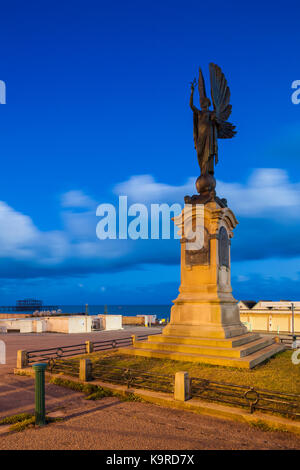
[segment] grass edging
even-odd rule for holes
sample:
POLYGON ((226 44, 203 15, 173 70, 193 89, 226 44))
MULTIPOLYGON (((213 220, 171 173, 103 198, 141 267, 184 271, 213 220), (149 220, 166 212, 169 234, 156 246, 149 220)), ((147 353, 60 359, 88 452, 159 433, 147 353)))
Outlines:
MULTIPOLYGON (((6 417, 0 420, 0 427, 4 425, 10 425, 8 433, 9 432, 19 432, 24 430, 28 427, 36 425, 35 424, 35 416, 34 414, 26 413, 20 413, 22 414, 18 414, 6 417)), ((53 422, 60 421, 61 421, 61 418, 54 418, 47 416, 46 417, 46 424, 49 424, 53 422)))

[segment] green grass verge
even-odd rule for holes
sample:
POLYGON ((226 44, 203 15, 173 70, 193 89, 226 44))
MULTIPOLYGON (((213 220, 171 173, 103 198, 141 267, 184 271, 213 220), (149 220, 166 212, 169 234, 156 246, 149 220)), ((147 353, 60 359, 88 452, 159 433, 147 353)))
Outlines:
POLYGON ((50 379, 50 383, 67 388, 80 392, 84 393, 86 395, 86 399, 91 400, 97 400, 101 399, 105 397, 112 396, 113 394, 110 390, 106 390, 96 385, 90 384, 85 384, 62 378, 58 377, 54 377, 50 379))
POLYGON ((94 353, 84 357, 90 358, 93 363, 102 364, 111 368, 116 367, 133 369, 139 371, 146 371, 151 374, 158 374, 172 375, 179 371, 187 371, 191 377, 196 377, 216 381, 231 383, 237 385, 243 385, 252 386, 259 389, 263 389, 294 394, 299 394, 300 388, 300 366, 294 365, 291 360, 292 351, 286 350, 269 359, 269 360, 253 369, 241 369, 230 367, 217 366, 198 363, 184 362, 155 358, 151 358, 121 354, 121 351, 112 351, 104 353, 94 353))
POLYGON ((13 424, 29 419, 33 417, 33 415, 28 413, 21 413, 23 414, 18 414, 4 418, 5 419, 0 420, 0 425, 4 425, 13 424))
POLYGON ((283 428, 278 429, 278 427, 272 426, 271 426, 263 421, 259 420, 255 422, 250 422, 249 424, 253 427, 262 431, 267 432, 289 432, 285 429, 283 428))
POLYGON ((10 432, 19 432, 24 430, 28 427, 30 426, 34 426, 35 422, 35 416, 33 416, 31 417, 23 420, 11 425, 9 429, 10 432))
POLYGON ((143 402, 143 399, 130 392, 126 392, 122 393, 118 391, 112 391, 93 384, 85 384, 62 378, 58 377, 53 377, 50 381, 50 383, 81 392, 85 394, 87 400, 97 400, 101 399, 105 397, 110 397, 114 396, 122 401, 137 402, 143 402))
POLYGON ((128 402, 146 402, 142 398, 138 396, 133 393, 129 392, 128 392, 124 394, 115 393, 115 396, 119 396, 118 397, 121 401, 128 402))
MULTIPOLYGON (((21 414, 13 415, 0 420, 0 425, 9 425, 10 423, 9 431, 12 432, 18 432, 22 431, 31 426, 35 426, 35 415, 27 413, 23 413, 21 414)), ((62 418, 54 418, 46 416, 46 424, 48 424, 52 422, 61 421, 62 418)))

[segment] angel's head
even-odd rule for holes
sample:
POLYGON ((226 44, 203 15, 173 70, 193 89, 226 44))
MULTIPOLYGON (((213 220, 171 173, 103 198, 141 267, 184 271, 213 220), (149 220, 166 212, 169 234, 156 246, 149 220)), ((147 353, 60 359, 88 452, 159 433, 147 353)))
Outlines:
POLYGON ((211 106, 211 102, 209 98, 205 97, 201 100, 201 106, 202 110, 206 111, 211 106))

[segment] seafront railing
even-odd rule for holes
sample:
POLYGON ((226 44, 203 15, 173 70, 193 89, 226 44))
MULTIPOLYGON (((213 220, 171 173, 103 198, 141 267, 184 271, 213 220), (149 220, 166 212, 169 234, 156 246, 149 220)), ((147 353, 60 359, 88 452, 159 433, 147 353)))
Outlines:
MULTIPOLYGON (((34 350, 19 350, 17 360, 17 368, 23 368, 42 361, 50 363, 51 360, 56 359, 61 359, 83 354, 119 348, 133 345, 133 336, 123 337, 114 339, 91 342, 93 341, 87 341, 84 343, 74 345, 54 347, 34 350)), ((151 335, 159 334, 162 332, 156 332, 140 335, 135 335, 136 340, 146 340, 151 335)))
MULTIPOLYGON (((166 396, 172 395, 176 401, 199 400, 213 403, 217 403, 246 409, 251 413, 258 411, 278 414, 296 420, 300 420, 300 395, 271 390, 262 389, 247 385, 241 385, 205 379, 200 377, 192 377, 186 372, 178 372, 169 375, 143 370, 137 367, 119 367, 117 356, 113 356, 114 360, 110 361, 108 357, 87 356, 87 353, 119 348, 133 344, 133 337, 126 337, 112 340, 98 341, 92 344, 88 341, 84 344, 31 351, 21 351, 17 353, 25 353, 23 368, 33 365, 38 361, 43 361, 47 363, 47 372, 54 376, 56 374, 61 377, 87 382, 94 382, 98 387, 123 386, 132 394, 137 389, 168 394, 166 396), (75 355, 86 356, 81 358, 75 355)), ((144 339, 145 335, 138 337, 144 339)))
POLYGON ((170 393, 174 393, 174 375, 167 375, 150 373, 146 371, 136 370, 135 369, 118 367, 111 365, 105 365, 95 362, 92 366, 90 371, 92 380, 98 380, 125 385, 129 388, 140 388, 154 391, 170 393))
MULTIPOLYGON (((97 356, 87 356, 87 354, 125 347, 132 345, 134 341, 146 339, 149 335, 133 336, 94 342, 87 341, 81 344, 29 351, 18 351, 18 369, 32 366, 38 362, 47 362, 47 372, 52 375, 57 374, 63 377, 83 381, 96 381, 97 385, 103 387, 110 384, 122 386, 134 393, 134 389, 142 389, 154 392, 173 394, 175 401, 198 400, 222 404, 246 409, 251 413, 260 411, 282 415, 291 419, 300 420, 300 395, 271 390, 262 389, 247 385, 240 385, 210 380, 202 378, 189 376, 188 372, 177 372, 173 374, 165 375, 131 367, 126 368, 97 356)), ((112 356, 118 361, 117 356, 112 356)))
POLYGON ((214 381, 197 377, 190 377, 188 372, 177 372, 170 375, 150 372, 143 370, 116 366, 112 363, 105 364, 103 360, 96 360, 92 362, 89 358, 83 359, 75 358, 71 359, 51 359, 46 370, 52 374, 63 374, 64 378, 71 377, 87 382, 97 381, 98 386, 104 387, 110 384, 125 386, 131 393, 136 389, 140 389, 169 394, 173 394, 175 401, 186 401, 192 399, 247 409, 251 414, 257 411, 261 411, 273 414, 274 413, 296 420, 300 420, 300 395, 257 388, 253 386, 214 381))
POLYGON ((86 345, 87 344, 83 343, 75 345, 57 347, 28 351, 26 351, 27 360, 27 364, 30 365, 42 361, 49 361, 52 359, 64 357, 69 357, 80 354, 86 354, 86 345))
POLYGON ((191 393, 191 397, 200 398, 210 401, 219 402, 226 404, 233 405, 250 409, 251 414, 257 410, 273 412, 286 415, 291 418, 296 418, 300 419, 300 395, 281 392, 263 389, 259 389, 255 387, 246 386, 214 381, 193 377, 190 379, 191 393))
POLYGON ((299 345, 300 343, 300 335, 298 334, 290 334, 282 335, 282 333, 279 337, 280 342, 283 344, 284 344, 287 349, 293 349, 293 346, 296 341, 299 345))

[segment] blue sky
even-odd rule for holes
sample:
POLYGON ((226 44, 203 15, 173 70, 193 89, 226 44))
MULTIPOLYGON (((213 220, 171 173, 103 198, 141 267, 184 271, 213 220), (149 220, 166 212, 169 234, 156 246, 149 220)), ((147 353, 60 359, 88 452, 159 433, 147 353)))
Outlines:
POLYGON ((0 304, 14 303, 16 299, 29 296, 43 298, 45 302, 66 303, 168 303, 177 296, 179 281, 179 241, 101 241, 96 239, 96 206, 104 202, 115 202, 120 188, 130 193, 132 202, 148 201, 154 190, 157 202, 182 202, 183 196, 194 192, 193 183, 199 173, 192 135, 192 114, 189 108, 189 84, 201 64, 208 80, 208 62, 218 63, 225 73, 231 89, 233 110, 231 121, 237 125, 238 134, 234 139, 220 142, 220 161, 216 169, 218 195, 227 198, 239 221, 232 245, 232 284, 236 298, 299 299, 300 262, 300 105, 291 104, 292 82, 300 78, 299 62, 299 4, 295 2, 252 2, 246 5, 240 2, 158 1, 127 2, 79 1, 25 2, 11 0, 1 7, 0 52, 0 77, 7 85, 7 104, 0 107, 0 304))

